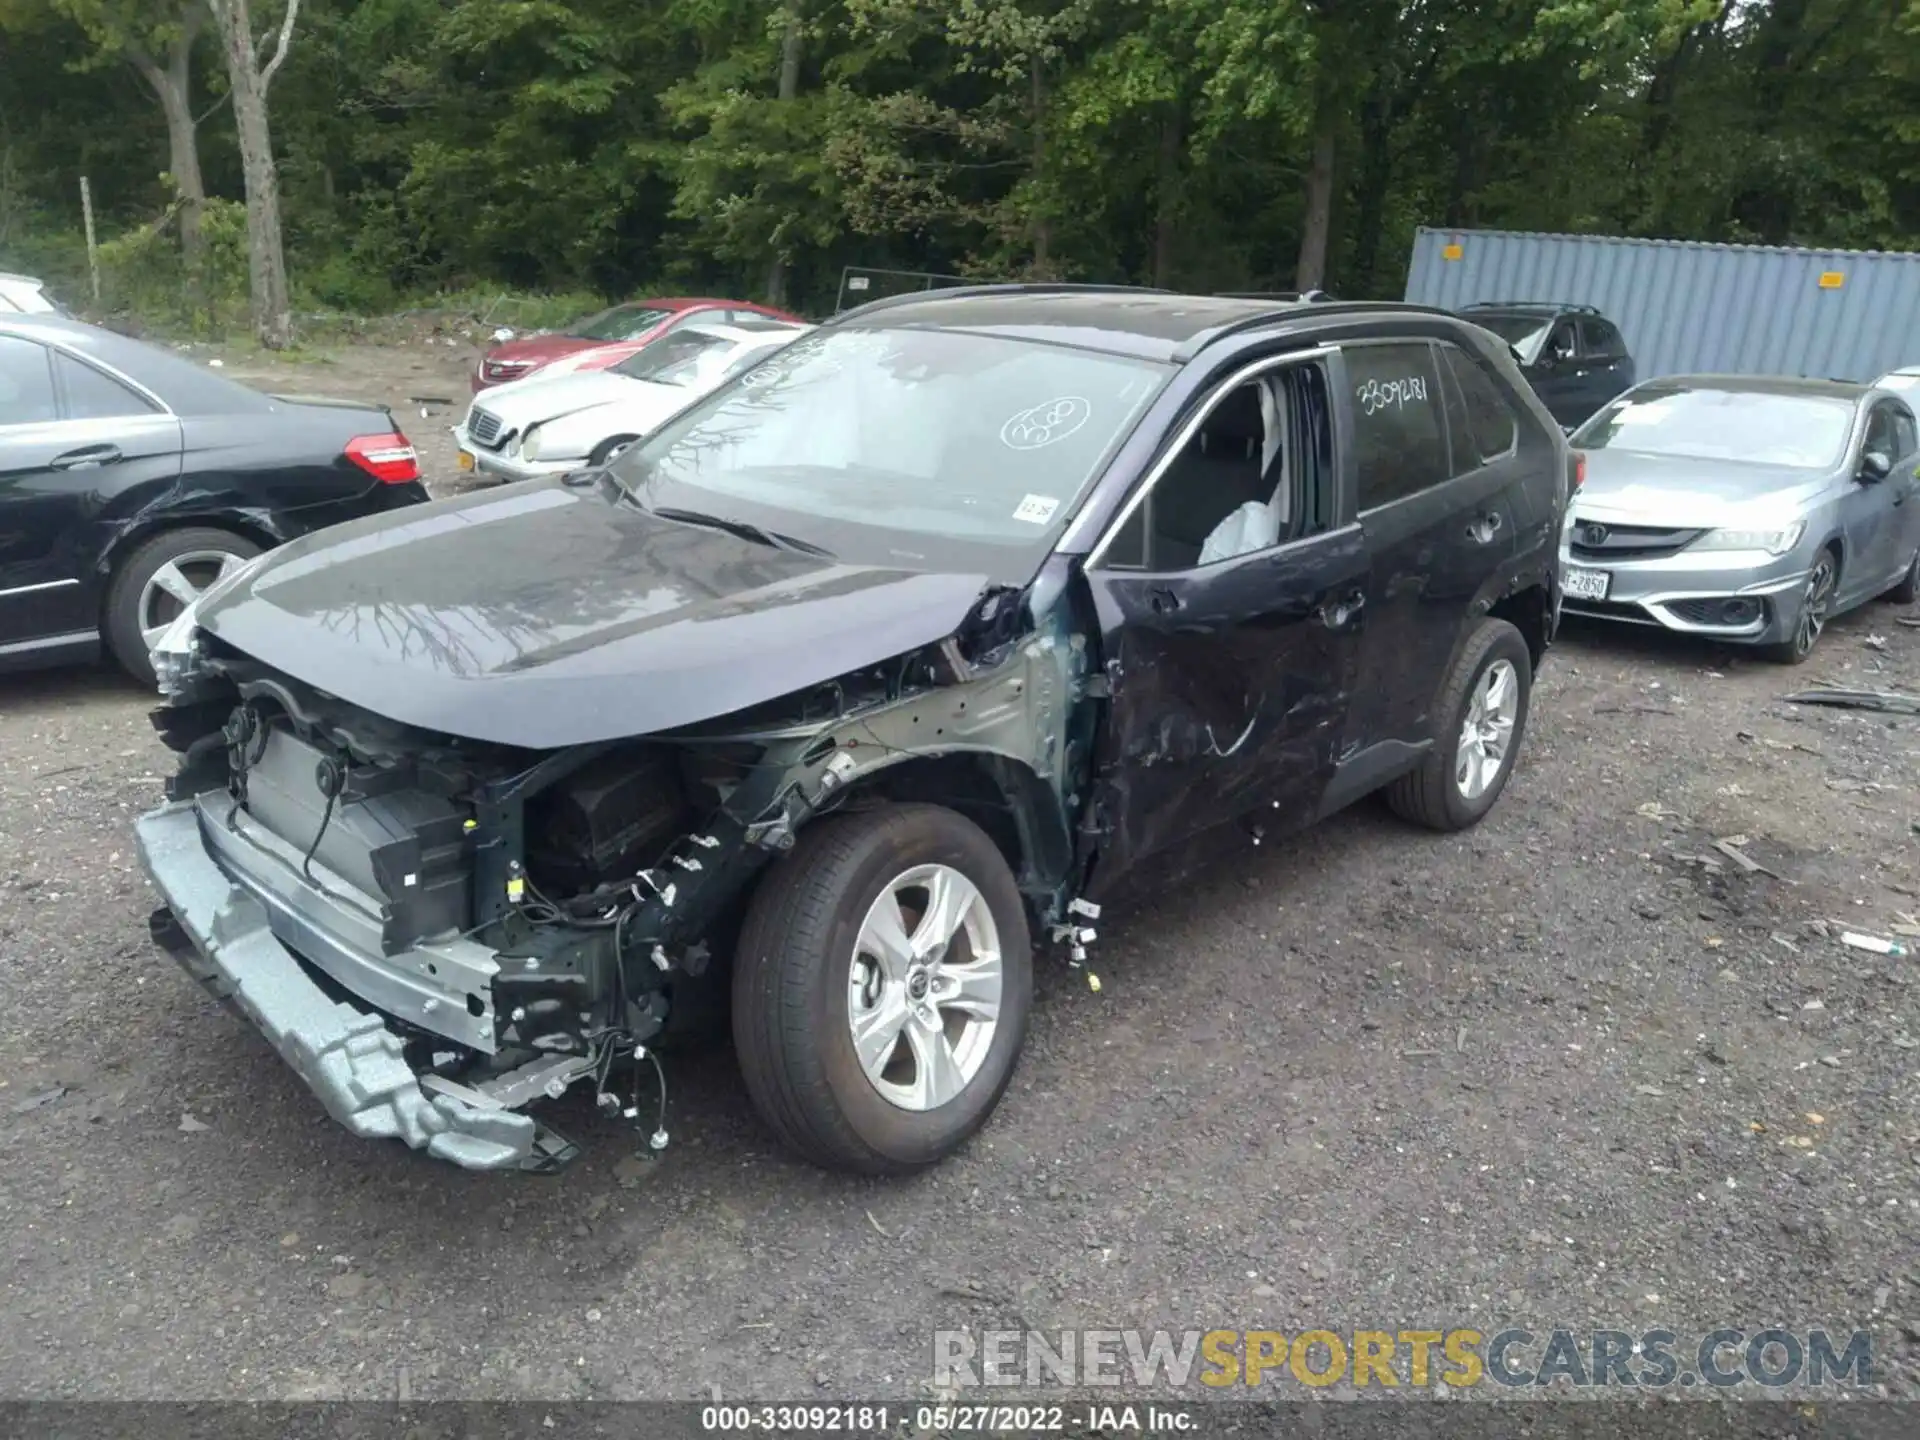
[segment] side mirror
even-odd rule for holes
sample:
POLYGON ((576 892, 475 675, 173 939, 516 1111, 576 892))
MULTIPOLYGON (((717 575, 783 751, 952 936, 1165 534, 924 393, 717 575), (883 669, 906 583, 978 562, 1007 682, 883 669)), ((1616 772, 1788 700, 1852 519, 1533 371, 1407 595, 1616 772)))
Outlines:
POLYGON ((1881 451, 1869 451, 1862 456, 1859 477, 1863 483, 1872 484, 1880 483, 1888 479, 1892 472, 1892 459, 1881 451))

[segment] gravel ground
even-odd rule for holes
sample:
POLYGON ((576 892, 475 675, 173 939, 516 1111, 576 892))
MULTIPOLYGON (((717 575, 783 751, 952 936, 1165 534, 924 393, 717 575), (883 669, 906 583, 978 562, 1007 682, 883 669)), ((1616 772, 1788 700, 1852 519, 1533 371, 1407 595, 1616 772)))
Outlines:
MULTIPOLYGON (((923 1397, 934 1328, 988 1325, 1333 1328, 1418 1326, 1870 1326, 1886 1389, 1906 1395, 1920 1324, 1916 963, 1843 949, 1832 923, 1889 935, 1920 905, 1920 720, 1786 705, 1777 697, 1816 678, 1920 690, 1920 634, 1880 603, 1836 624, 1801 672, 1633 632, 1570 628, 1541 678, 1521 768, 1491 819, 1464 837, 1418 835, 1366 804, 1295 844, 1253 849, 1213 879, 1100 936, 1101 991, 1049 964, 1026 1057, 997 1119, 966 1153, 905 1184, 839 1180, 784 1158, 755 1121, 723 1048, 675 1065, 671 1148, 657 1162, 573 1097, 552 1108, 586 1154, 560 1178, 476 1177, 338 1130, 261 1039, 206 999, 146 939, 149 896, 128 832, 168 765, 145 720, 148 698, 105 671, 0 681, 0 1376, 13 1397, 491 1398, 923 1397), (1773 876, 1747 873, 1710 846, 1735 834, 1773 876)), ((360 347, 276 373, 235 354, 228 374, 393 402, 443 494, 452 478, 447 406, 424 418, 413 395, 465 400, 466 349, 360 347)))

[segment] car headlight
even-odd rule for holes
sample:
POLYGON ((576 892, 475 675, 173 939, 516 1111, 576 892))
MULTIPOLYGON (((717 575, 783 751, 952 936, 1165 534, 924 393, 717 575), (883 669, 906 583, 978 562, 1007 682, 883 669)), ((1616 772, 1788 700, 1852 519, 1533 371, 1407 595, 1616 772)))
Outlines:
POLYGON ((522 447, 522 454, 525 459, 536 462, 545 462, 583 458, 587 452, 584 443, 563 433, 536 426, 527 430, 522 447))
POLYGON ((1806 522, 1800 521, 1787 527, 1769 530, 1749 529, 1713 529, 1694 541, 1691 548, 1699 550, 1728 551, 1761 551, 1774 556, 1784 555, 1798 543, 1804 532, 1806 522))
POLYGON ((198 671, 203 653, 199 620, 207 606, 224 595, 257 570, 272 552, 262 552, 209 586, 184 607, 150 648, 149 657, 160 693, 167 696, 177 693, 198 671))

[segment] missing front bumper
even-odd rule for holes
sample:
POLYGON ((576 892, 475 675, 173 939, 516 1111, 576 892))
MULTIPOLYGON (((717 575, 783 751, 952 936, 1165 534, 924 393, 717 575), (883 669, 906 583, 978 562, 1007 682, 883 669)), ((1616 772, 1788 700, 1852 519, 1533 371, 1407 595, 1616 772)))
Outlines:
POLYGON ((411 1147, 470 1170, 553 1170, 571 1158, 575 1148, 528 1115, 424 1089, 421 1076, 406 1059, 404 1039, 376 1012, 333 998, 322 990, 273 931, 265 905, 231 880, 208 852, 193 803, 188 800, 156 810, 135 822, 140 857, 173 920, 156 916, 155 937, 204 988, 245 1015, 313 1091, 333 1118, 358 1136, 402 1139, 411 1147))

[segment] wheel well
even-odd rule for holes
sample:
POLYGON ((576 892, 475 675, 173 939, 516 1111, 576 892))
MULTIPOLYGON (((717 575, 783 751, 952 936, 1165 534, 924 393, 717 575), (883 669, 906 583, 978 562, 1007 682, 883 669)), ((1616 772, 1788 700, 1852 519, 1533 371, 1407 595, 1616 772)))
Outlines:
POLYGON ((1025 890, 1050 889, 1064 879, 1072 852, 1063 812, 1048 785, 1028 767, 999 756, 963 753, 908 758, 863 778, 850 790, 847 804, 859 804, 862 798, 900 803, 929 803, 948 807, 974 821, 992 840, 1025 890))
POLYGON ((1538 671, 1547 648, 1550 608, 1550 601, 1547 590, 1541 586, 1531 586, 1502 597, 1489 608, 1488 615, 1514 625, 1525 641, 1533 670, 1538 671))
MULTIPOLYGON (((116 535, 100 560, 99 571, 102 582, 110 581, 128 555, 159 535, 182 529, 205 529, 223 531, 257 545, 264 550, 275 548, 282 541, 265 527, 237 517, 225 516, 210 517, 181 515, 142 525, 131 525, 116 535)), ((101 600, 103 608, 112 585, 103 582, 101 600)))
POLYGON ((593 455, 603 455, 616 445, 631 445, 641 439, 638 435, 619 433, 607 437, 594 447, 593 455))

